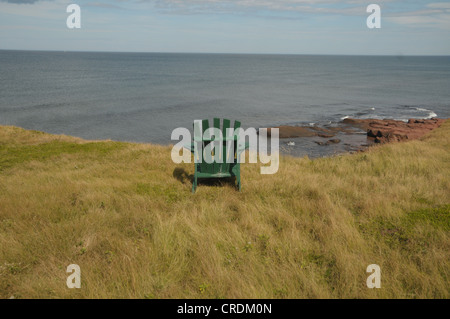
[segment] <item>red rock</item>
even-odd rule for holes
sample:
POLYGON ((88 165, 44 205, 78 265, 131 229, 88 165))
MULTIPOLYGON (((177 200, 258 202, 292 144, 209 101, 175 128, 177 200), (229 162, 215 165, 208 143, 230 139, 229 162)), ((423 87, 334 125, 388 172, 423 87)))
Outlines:
POLYGON ((401 141, 419 138, 428 132, 440 126, 445 120, 443 119, 411 119, 406 122, 387 119, 383 120, 363 119, 352 119, 348 118, 343 121, 344 123, 356 126, 367 130, 367 136, 376 143, 383 143, 395 141, 401 141))
POLYGON ((330 138, 335 136, 336 135, 328 134, 318 134, 317 136, 324 138, 330 138))
MULTIPOLYGON (((366 131, 368 140, 372 140, 376 143, 385 143, 389 142, 410 140, 419 138, 430 131, 438 127, 447 120, 434 118, 432 119, 411 119, 406 122, 389 119, 380 120, 378 119, 357 119, 347 118, 342 121, 343 125, 335 127, 299 126, 279 126, 279 137, 282 138, 308 137, 319 136, 323 138, 329 138, 333 137, 338 133, 345 133, 351 134, 355 132, 355 127, 366 131)), ((332 139, 325 142, 315 142, 320 145, 329 145, 333 143, 332 139)), ((268 128, 268 134, 270 137, 271 128, 268 128)))

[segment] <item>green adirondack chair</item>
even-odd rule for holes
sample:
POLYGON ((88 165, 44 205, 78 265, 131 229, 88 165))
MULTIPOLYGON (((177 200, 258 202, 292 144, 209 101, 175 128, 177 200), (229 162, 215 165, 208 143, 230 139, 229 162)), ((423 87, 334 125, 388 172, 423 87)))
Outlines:
MULTIPOLYGON (((214 136, 208 137, 209 134, 203 134, 210 128, 208 119, 201 121, 201 128, 194 123, 194 141, 187 148, 197 157, 197 161, 194 160, 195 170, 192 192, 195 193, 198 183, 198 178, 221 178, 236 177, 237 185, 240 192, 241 188, 240 165, 238 159, 242 153, 250 146, 246 141, 240 141, 238 135, 233 133, 231 136, 227 136, 227 130, 230 126, 231 122, 227 119, 223 119, 223 124, 221 128, 220 118, 214 118, 213 123, 213 128, 221 130, 223 136, 218 138, 214 136), (202 155, 201 160, 199 154, 204 154, 204 150, 210 143, 214 143, 214 149, 212 153, 213 161, 209 164, 202 155), (197 143, 197 155, 195 151, 195 143, 197 143), (231 140, 233 144, 232 151, 230 147, 231 140)), ((234 130, 239 129, 242 123, 236 120, 233 127, 234 130)), ((212 145, 208 147, 211 149, 212 145)))

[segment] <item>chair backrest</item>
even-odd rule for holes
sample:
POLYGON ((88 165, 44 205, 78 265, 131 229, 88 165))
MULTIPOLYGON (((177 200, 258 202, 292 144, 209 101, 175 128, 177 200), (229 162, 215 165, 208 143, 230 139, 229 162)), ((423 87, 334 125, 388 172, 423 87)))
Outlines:
MULTIPOLYGON (((231 136, 227 136, 227 129, 231 128, 231 121, 228 119, 223 119, 221 127, 221 120, 218 118, 214 118, 213 123, 213 128, 220 130, 222 134, 222 137, 211 136, 211 134, 205 133, 210 127, 208 119, 202 120, 201 123, 201 130, 195 127, 195 122, 194 125, 194 141, 201 139, 199 151, 203 155, 205 149, 210 143, 214 143, 213 157, 214 161, 211 163, 206 162, 204 157, 202 157, 202 161, 198 164, 199 171, 210 174, 229 173, 236 164, 238 164, 237 159, 237 137, 234 132, 237 129, 241 127, 241 122, 236 120, 233 127, 233 133, 231 136), (226 143, 232 140, 232 149, 230 143, 226 143), (201 133, 201 137, 197 136, 201 133), (221 148, 219 150, 215 147, 221 148)), ((208 149, 212 149, 211 145, 208 149)))

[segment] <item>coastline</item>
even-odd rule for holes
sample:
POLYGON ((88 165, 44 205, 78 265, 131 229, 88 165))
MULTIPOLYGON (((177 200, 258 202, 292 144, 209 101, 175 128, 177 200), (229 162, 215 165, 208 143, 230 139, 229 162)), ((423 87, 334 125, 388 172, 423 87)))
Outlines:
MULTIPOLYGON (((447 119, 436 118, 428 119, 412 119, 406 121, 387 119, 364 119, 346 118, 338 122, 322 125, 282 125, 275 127, 268 127, 267 132, 269 137, 272 128, 278 128, 280 141, 279 144, 280 150, 280 154, 300 158, 306 156, 311 159, 341 155, 346 153, 350 154, 367 151, 372 145, 405 141, 417 139, 421 137, 425 134, 441 126, 447 119)), ((23 128, 18 126, 0 125, 0 127, 13 127, 48 136, 59 136, 63 138, 76 139, 82 143, 95 142, 110 141, 118 143, 126 143, 161 146, 163 148, 174 144, 172 143, 163 143, 165 144, 128 140, 104 139, 100 138, 88 139, 63 133, 50 133, 45 131, 23 128)))
MULTIPOLYGON (((406 122, 405 121, 389 119, 364 119, 346 118, 339 122, 334 124, 319 126, 294 126, 284 125, 273 128, 278 128, 282 153, 297 155, 294 148, 299 141, 304 143, 308 140, 323 148, 325 153, 335 154, 349 152, 351 153, 364 151, 373 145, 394 142, 399 142, 417 139, 423 136, 427 133, 441 126, 447 119, 434 118, 430 119, 411 119, 406 122)), ((269 137, 272 128, 269 128, 268 133, 269 137)))

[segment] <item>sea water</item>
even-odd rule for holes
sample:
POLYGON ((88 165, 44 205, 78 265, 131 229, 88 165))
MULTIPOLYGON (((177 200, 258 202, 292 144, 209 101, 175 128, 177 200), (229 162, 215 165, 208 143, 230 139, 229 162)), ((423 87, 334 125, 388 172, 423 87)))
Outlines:
MULTIPOLYGON (((241 120, 243 127, 269 127, 281 125, 323 125, 337 123, 346 118, 387 118, 403 120, 414 118, 450 117, 450 57, 272 55, 230 54, 123 53, 8 51, 0 51, 0 125, 13 125, 51 133, 72 135, 88 139, 105 139, 164 144, 175 143, 170 139, 172 130, 178 127, 192 128, 193 120, 218 117, 241 120)), ((304 145, 306 155, 312 152, 313 144, 304 145)))

